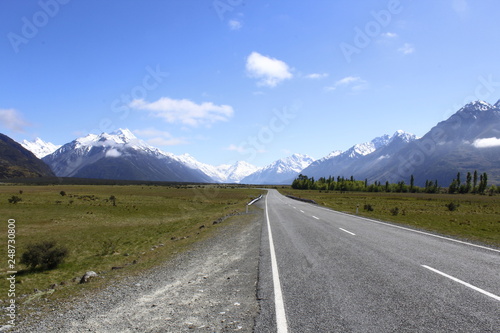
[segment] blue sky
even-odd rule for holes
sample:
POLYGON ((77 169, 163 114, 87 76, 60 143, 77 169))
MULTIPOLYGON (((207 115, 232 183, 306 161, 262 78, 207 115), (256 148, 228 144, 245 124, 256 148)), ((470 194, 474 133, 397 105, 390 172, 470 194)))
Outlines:
POLYGON ((189 153, 202 162, 216 165, 241 160, 261 166, 292 153, 304 153, 319 159, 333 150, 344 150, 355 144, 401 129, 420 136, 469 101, 481 98, 493 104, 500 98, 499 2, 495 0, 466 0, 302 1, 193 0, 147 1, 44 0, 22 1, 7 0, 0 3, 0 131, 17 140, 40 138, 60 145, 88 133, 109 132, 119 128, 127 128, 152 145, 175 154, 189 153))

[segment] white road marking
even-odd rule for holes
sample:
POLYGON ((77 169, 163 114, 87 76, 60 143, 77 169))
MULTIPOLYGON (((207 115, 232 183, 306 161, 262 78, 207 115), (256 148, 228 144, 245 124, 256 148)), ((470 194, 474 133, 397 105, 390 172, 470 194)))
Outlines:
POLYGON ((302 211, 301 209, 300 212, 304 213, 303 209, 302 211))
POLYGON ((388 223, 367 218, 353 215, 344 213, 330 209, 322 207, 316 207, 318 208, 327 211, 359 219, 364 220, 375 223, 381 224, 387 226, 404 230, 429 236, 446 240, 462 244, 479 248, 500 253, 500 250, 467 242, 451 238, 430 233, 413 229, 400 226, 388 223))
POLYGON ((448 278, 465 286, 479 292, 492 298, 498 301, 500 301, 500 296, 498 296, 482 289, 474 286, 468 283, 449 275, 431 267, 424 265, 421 266, 436 273, 448 278))
POLYGON ((286 333, 288 332, 286 315, 285 311, 284 304, 279 277, 279 275, 276 256, 273 241, 270 223, 268 211, 268 207, 267 200, 268 195, 266 195, 265 208, 266 206, 266 215, 270 247, 271 262, 273 279, 273 284, 275 299, 275 306, 277 329, 277 333, 286 333))
POLYGON ((318 220, 319 220, 319 218, 315 216, 311 216, 314 218, 318 220))
POLYGON ((355 235, 355 234, 342 228, 338 228, 341 230, 349 234, 354 235, 355 235))

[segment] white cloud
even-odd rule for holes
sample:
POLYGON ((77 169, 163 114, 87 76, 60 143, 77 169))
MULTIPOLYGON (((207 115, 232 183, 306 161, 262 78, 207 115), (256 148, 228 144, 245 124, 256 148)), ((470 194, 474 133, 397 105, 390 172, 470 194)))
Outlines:
POLYGON ((233 30, 238 30, 242 28, 242 22, 238 20, 233 19, 228 22, 228 24, 230 29, 233 30))
POLYGON ((500 145, 500 138, 492 137, 491 138, 487 138, 477 139, 472 143, 473 146, 477 148, 482 148, 499 147, 500 145))
POLYGON ((109 150, 108 150, 105 155, 106 157, 110 157, 114 158, 119 157, 123 154, 117 150, 118 149, 113 148, 109 150))
POLYGON ((411 54, 415 52, 415 50, 414 46, 408 43, 406 43, 402 46, 404 47, 399 48, 398 51, 406 55, 409 54, 411 54))
POLYGON ((326 87, 326 90, 332 91, 335 90, 340 87, 349 87, 351 91, 359 91, 367 89, 369 86, 368 82, 356 76, 347 76, 335 82, 333 86, 326 87))
POLYGON ((387 33, 383 33, 382 36, 388 38, 394 38, 398 37, 398 34, 390 32, 385 32, 387 33))
POLYGON ((306 78, 313 79, 320 79, 328 77, 330 75, 327 73, 311 73, 313 74, 309 74, 305 76, 306 78))
POLYGON ((24 120, 22 116, 19 112, 14 109, 0 109, 0 124, 4 127, 10 130, 17 132, 25 132, 25 127, 30 126, 30 124, 24 120))
POLYGON ((129 105, 131 108, 151 111, 151 115, 163 119, 169 123, 180 123, 194 127, 202 125, 208 126, 219 121, 226 121, 232 116, 234 112, 232 107, 228 105, 216 105, 211 102, 206 102, 198 104, 186 99, 177 100, 166 97, 163 97, 156 101, 150 103, 140 99, 133 100, 129 105))
POLYGON ((253 78, 260 79, 257 85, 272 87, 274 87, 278 84, 287 79, 291 79, 293 76, 288 65, 284 62, 277 59, 264 56, 256 52, 253 52, 247 57, 246 68, 248 75, 253 78))

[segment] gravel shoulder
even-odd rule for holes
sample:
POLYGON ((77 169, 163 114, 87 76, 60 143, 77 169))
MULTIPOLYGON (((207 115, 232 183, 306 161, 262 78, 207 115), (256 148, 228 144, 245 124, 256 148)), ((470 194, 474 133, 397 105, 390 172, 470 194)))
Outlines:
POLYGON ((189 251, 183 252, 161 266, 134 277, 127 278, 95 295, 85 296, 71 304, 71 308, 51 314, 38 323, 20 323, 12 332, 233 332, 253 332, 255 318, 259 312, 259 303, 257 299, 257 287, 263 213, 259 211, 254 214, 237 216, 226 220, 213 236, 194 245, 189 251))

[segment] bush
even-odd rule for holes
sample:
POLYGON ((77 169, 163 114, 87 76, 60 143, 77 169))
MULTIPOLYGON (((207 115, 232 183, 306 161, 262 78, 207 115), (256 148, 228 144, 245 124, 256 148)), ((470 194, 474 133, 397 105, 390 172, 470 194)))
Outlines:
POLYGON ((62 196, 66 196, 66 192, 64 191, 60 191, 60 195, 62 196))
POLYGON ((374 209, 371 204, 365 204, 364 206, 364 210, 372 212, 370 211, 374 211, 374 209))
POLYGON ((399 209, 400 208, 396 207, 390 210, 390 211, 393 216, 397 216, 399 213, 399 209))
POLYGON ((39 243, 33 244, 29 244, 26 251, 22 254, 21 258, 20 263, 25 265, 29 267, 30 269, 34 269, 39 266, 42 270, 53 269, 63 262, 69 253, 68 249, 64 247, 56 246, 56 242, 52 241, 44 241, 39 243))
POLYGON ((448 211, 453 211, 457 210, 460 205, 460 204, 457 203, 457 204, 453 202, 449 202, 451 203, 444 205, 450 210, 448 211))
POLYGON ((17 196, 13 196, 7 200, 9 201, 8 202, 13 204, 17 204, 16 203, 21 201, 23 200, 19 197, 17 196))

